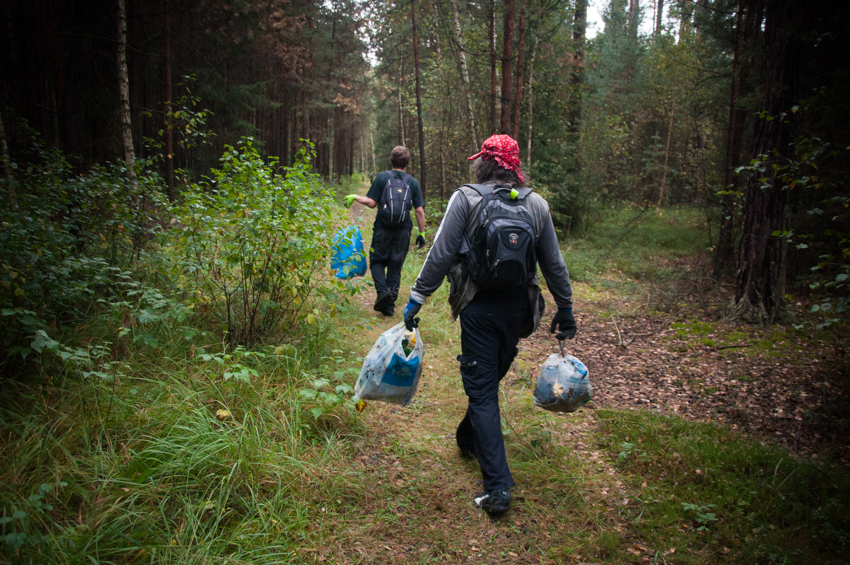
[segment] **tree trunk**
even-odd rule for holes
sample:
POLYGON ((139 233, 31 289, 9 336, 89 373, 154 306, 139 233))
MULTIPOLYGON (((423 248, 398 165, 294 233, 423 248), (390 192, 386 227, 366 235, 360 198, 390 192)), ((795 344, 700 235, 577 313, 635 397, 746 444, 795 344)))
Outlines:
POLYGON ((12 208, 17 208, 17 204, 16 195, 12 184, 11 167, 11 163, 8 150, 2 116, 2 112, 0 112, 0 157, 3 161, 4 177, 9 198, 12 208))
POLYGON ((458 59, 465 92, 467 117, 469 122, 469 128, 472 134, 473 152, 477 152, 479 148, 479 144, 476 131, 470 84, 469 75, 465 53, 463 49, 463 45, 457 0, 452 0, 454 26, 459 55, 458 59))
POLYGON ((637 47, 637 41, 639 26, 639 15, 640 9, 639 4, 639 0, 629 0, 629 40, 633 48, 637 47))
POLYGON ((127 32, 127 26, 125 0, 118 0, 117 5, 118 32, 117 53, 117 59, 119 86, 120 108, 122 139, 124 150, 124 157, 128 176, 134 184, 136 183, 134 146, 133 145, 129 90, 129 83, 126 54, 127 32))
POLYGON ((169 7, 170 0, 162 0, 161 6, 163 13, 163 38, 164 42, 163 51, 163 98, 166 112, 164 133, 165 137, 165 150, 164 171, 167 187, 167 195, 170 202, 175 202, 174 175, 174 157, 172 107, 172 80, 171 57, 171 35, 169 7))
POLYGON ((660 214, 660 207, 662 203, 666 186, 666 180, 668 163, 674 118, 675 113, 676 101, 674 97, 669 120, 667 140, 666 144, 664 162, 664 166, 662 176, 662 180, 659 191, 659 196, 656 207, 656 214, 660 214))
POLYGON ((422 197, 425 199, 427 194, 426 183, 427 170, 426 165, 426 155, 424 137, 424 130, 422 112, 420 81, 419 50, 416 17, 415 2, 411 2, 411 19, 412 23, 415 83, 417 111, 417 119, 419 146, 419 154, 420 168, 418 180, 420 184, 422 197))
POLYGON ((656 38, 660 35, 663 24, 663 14, 664 0, 656 0, 656 7, 654 35, 656 38))
POLYGON ((503 33, 502 74, 501 101, 501 117, 499 130, 503 134, 511 134, 511 108, 513 65, 513 43, 515 12, 515 0, 505 0, 504 10, 503 33))
POLYGON ((528 112, 528 125, 527 148, 527 157, 525 166, 526 170, 530 170, 532 162, 531 156, 532 154, 532 142, 533 120, 533 74, 535 58, 539 40, 539 36, 535 34, 534 41, 529 67, 529 73, 528 96, 529 103, 528 112))
POLYGON ((570 78, 570 91, 569 130, 571 134, 578 134, 579 130, 582 111, 582 101, 584 77, 584 46, 586 34, 588 0, 576 0, 573 40, 574 51, 573 56, 574 61, 570 78))
POLYGON ((374 146, 373 135, 370 128, 370 142, 372 157, 372 170, 373 174, 377 174, 377 169, 375 155, 375 148, 374 146))
POLYGON ((681 0, 681 16, 679 30, 679 42, 689 36, 691 28, 691 20, 693 9, 693 0, 681 0))
POLYGON ((521 4, 520 9, 520 14, 517 65, 515 87, 515 93, 513 99, 513 118, 512 137, 518 142, 520 125, 522 94, 525 50, 526 18, 526 11, 525 0, 520 0, 521 4))
POLYGON ((752 177, 746 190, 742 235, 739 247, 735 297, 735 315, 738 320, 753 323, 774 323, 784 312, 785 259, 787 245, 785 237, 772 234, 788 230, 788 191, 784 189, 778 172, 774 166, 786 164, 791 154, 792 131, 794 115, 791 109, 800 100, 796 82, 801 64, 799 57, 799 40, 790 30, 789 2, 779 1, 765 3, 764 46, 760 91, 765 94, 760 105, 772 119, 761 118, 756 125, 753 156, 761 161, 762 171, 752 177))
POLYGON ((488 4, 488 23, 489 45, 490 67, 490 134, 495 133, 498 129, 498 118, 496 108, 497 94, 496 96, 497 87, 495 33, 495 0, 490 0, 488 4))
POLYGON ((405 145, 402 96, 403 80, 404 62, 402 57, 399 62, 398 94, 397 98, 398 110, 398 145, 405 145))

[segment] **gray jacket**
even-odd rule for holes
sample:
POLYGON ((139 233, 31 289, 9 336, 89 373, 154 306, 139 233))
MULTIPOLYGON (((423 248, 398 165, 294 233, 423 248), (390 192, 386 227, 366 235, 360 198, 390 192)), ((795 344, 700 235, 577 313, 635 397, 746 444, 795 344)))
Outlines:
MULTIPOLYGON (((443 219, 421 270, 411 290, 411 297, 421 303, 438 289, 446 276, 450 283, 449 301, 453 317, 457 318, 460 313, 472 300, 479 288, 471 279, 464 266, 464 255, 469 251, 469 245, 478 222, 478 209, 483 197, 473 188, 462 186, 455 191, 450 199, 443 219)), ((558 307, 572 307, 572 293, 568 272, 560 250, 547 202, 540 196, 532 192, 525 199, 525 204, 532 216, 536 240, 536 251, 538 264, 558 307)), ((524 321, 519 335, 526 338, 538 327, 544 306, 536 275, 528 290, 530 304, 538 306, 531 308, 532 315, 524 321)))

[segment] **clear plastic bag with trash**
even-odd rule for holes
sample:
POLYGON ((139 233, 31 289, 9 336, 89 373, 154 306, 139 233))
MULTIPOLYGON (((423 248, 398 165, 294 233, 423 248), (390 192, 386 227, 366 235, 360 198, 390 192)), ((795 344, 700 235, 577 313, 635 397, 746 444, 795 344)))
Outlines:
POLYGON ((403 323, 395 326, 384 332, 378 339, 366 357, 354 388, 355 395, 353 399, 360 412, 365 408, 365 400, 381 401, 405 406, 409 405, 416 391, 422 370, 425 349, 418 330, 408 333, 403 323))
POLYGON ((574 356, 566 354, 562 346, 561 353, 553 353, 543 365, 535 386, 533 397, 536 405, 546 410, 556 412, 574 412, 591 400, 593 395, 592 388, 588 378, 588 368, 574 356))

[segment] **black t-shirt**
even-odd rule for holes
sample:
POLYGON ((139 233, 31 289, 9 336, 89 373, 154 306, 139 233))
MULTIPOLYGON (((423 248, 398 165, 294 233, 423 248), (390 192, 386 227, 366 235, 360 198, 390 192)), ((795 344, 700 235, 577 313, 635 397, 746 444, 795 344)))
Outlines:
MULTIPOLYGON (((393 170, 382 172, 376 175, 366 196, 380 204, 384 188, 390 178, 389 175, 392 174, 399 179, 403 179, 405 174, 403 171, 393 170)), ((411 176, 408 181, 412 194, 412 209, 425 206, 421 191, 421 188, 417 180, 411 176)), ((376 213, 374 229, 384 228, 383 223, 376 213)), ((406 225, 407 230, 412 230, 413 224, 408 214, 406 225)))

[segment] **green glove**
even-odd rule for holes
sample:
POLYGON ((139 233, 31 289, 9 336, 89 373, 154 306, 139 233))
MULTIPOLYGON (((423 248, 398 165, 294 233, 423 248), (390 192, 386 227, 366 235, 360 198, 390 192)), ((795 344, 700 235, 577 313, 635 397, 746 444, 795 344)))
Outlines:
POLYGON ((344 204, 346 208, 350 208, 352 205, 357 196, 356 194, 351 194, 344 197, 344 204))

